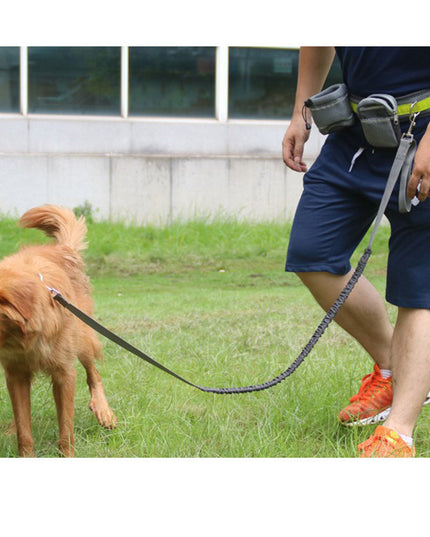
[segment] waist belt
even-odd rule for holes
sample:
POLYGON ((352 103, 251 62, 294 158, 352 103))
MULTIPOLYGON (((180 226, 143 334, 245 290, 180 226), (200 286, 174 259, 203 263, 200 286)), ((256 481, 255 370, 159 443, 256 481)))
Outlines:
MULTIPOLYGON (((397 103, 398 103, 397 112, 399 120, 409 119, 411 113, 420 112, 421 116, 430 114, 430 89, 428 89, 404 95, 400 97, 396 97, 397 103)), ((357 114, 357 107, 362 98, 350 94, 350 102, 352 110, 357 114)))

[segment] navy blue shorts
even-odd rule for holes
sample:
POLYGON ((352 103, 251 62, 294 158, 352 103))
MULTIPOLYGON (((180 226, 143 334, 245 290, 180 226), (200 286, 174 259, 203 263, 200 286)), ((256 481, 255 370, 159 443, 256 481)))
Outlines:
MULTIPOLYGON (((360 125, 329 135, 319 156, 304 177, 304 189, 294 219, 287 255, 286 270, 294 272, 327 272, 343 276, 351 270, 350 258, 375 218, 396 151, 391 149, 374 149, 365 144, 360 125), (350 167, 354 155, 361 146, 366 148, 356 160, 351 171, 350 167)), ((412 207, 411 213, 401 214, 398 210, 398 183, 385 213, 391 226, 387 272, 386 298, 388 302, 401 307, 430 309, 430 285, 426 284, 430 271, 430 199, 412 207)), ((428 117, 417 122, 414 132, 415 140, 420 141, 429 121, 428 117)))

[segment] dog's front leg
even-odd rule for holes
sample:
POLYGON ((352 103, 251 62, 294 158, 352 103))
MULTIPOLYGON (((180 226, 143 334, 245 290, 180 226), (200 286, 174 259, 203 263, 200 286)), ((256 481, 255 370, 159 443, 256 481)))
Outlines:
POLYGON ((53 381, 53 391, 56 405, 59 428, 59 451, 66 457, 74 457, 74 451, 73 421, 74 417, 74 403, 76 376, 76 370, 72 367, 69 369, 57 371, 52 375, 53 381))
POLYGON ((18 452, 21 457, 34 457, 33 444, 33 440, 31 430, 31 402, 30 398, 31 382, 31 374, 26 372, 6 371, 6 378, 7 386, 12 403, 18 443, 18 452))

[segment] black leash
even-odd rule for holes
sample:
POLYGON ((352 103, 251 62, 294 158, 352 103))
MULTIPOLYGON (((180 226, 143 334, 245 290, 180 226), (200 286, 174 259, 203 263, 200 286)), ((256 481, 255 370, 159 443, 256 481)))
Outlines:
MULTIPOLYGON (((52 294, 54 299, 78 318, 102 335, 131 353, 179 380, 201 391, 216 394, 235 394, 261 391, 275 386, 291 375, 300 365, 312 350, 350 294, 362 273, 372 252, 371 247, 378 227, 384 214, 396 182, 401 174, 405 175, 405 167, 409 169, 416 150, 416 145, 411 132, 413 126, 411 120, 411 126, 408 132, 402 138, 389 175, 386 186, 375 220, 374 226, 367 246, 353 274, 335 302, 326 314, 309 341, 298 356, 283 373, 269 381, 261 384, 239 387, 215 388, 200 386, 189 381, 158 362, 96 321, 65 299, 59 291, 45 285, 52 294)), ((407 184, 401 187, 406 189, 407 184)), ((44 277, 40 275, 42 282, 44 277)))
POLYGON ((349 295, 364 269, 368 259, 371 254, 371 249, 366 249, 358 264, 357 268, 346 286, 336 301, 327 313, 309 341, 295 360, 284 372, 275 378, 267 382, 262 384, 239 387, 219 388, 215 388, 200 386, 191 382, 158 362, 116 334, 112 332, 79 309, 64 298, 58 290, 48 287, 48 290, 53 294, 53 298, 86 324, 102 335, 131 353, 179 380, 195 388, 204 392, 219 394, 235 394, 260 391, 267 389, 279 383, 292 374, 304 360, 311 351, 349 295))

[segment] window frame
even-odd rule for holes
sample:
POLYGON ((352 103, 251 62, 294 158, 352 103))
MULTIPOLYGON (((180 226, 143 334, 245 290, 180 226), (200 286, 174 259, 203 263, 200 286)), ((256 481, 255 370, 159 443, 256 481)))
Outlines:
MULTIPOLYGON (((215 46, 215 113, 213 118, 179 117, 171 117, 133 116, 133 120, 187 121, 192 120, 224 122, 282 122, 289 121, 289 118, 270 119, 258 118, 241 119, 229 118, 229 46, 215 46)), ((28 92, 29 87, 28 64, 28 46, 21 46, 19 51, 20 61, 20 115, 26 117, 48 117, 77 118, 87 118, 101 119, 106 118, 131 119, 129 113, 129 46, 121 46, 120 87, 120 115, 106 115, 52 114, 29 113, 28 92)), ((285 49, 297 49, 300 47, 285 47, 285 49)), ((276 47, 260 47, 269 49, 276 47)))

